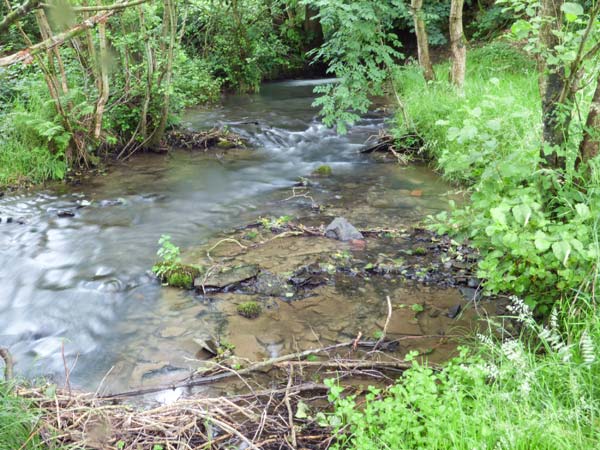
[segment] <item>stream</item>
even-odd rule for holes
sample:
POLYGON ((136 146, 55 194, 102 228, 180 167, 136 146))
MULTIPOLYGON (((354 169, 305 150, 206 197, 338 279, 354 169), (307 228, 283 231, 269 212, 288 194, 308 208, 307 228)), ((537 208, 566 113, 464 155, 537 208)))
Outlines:
MULTIPOLYGON (((184 249, 206 243, 223 231, 254 222, 260 217, 307 216, 306 199, 290 199, 292 184, 324 163, 332 167, 334 176, 318 181, 311 200, 327 205, 330 216, 344 215, 356 226, 396 227, 409 224, 447 207, 450 188, 426 167, 378 163, 357 152, 384 124, 383 114, 369 114, 343 136, 321 125, 312 104, 315 81, 293 81, 265 84, 258 95, 228 96, 219 108, 189 110, 183 125, 198 130, 224 125, 248 139, 256 149, 238 154, 174 151, 166 155, 139 155, 126 163, 112 167, 107 175, 94 177, 77 186, 57 185, 43 190, 0 197, 0 345, 8 347, 14 356, 16 373, 30 378, 44 376, 61 381, 68 366, 72 386, 95 391, 103 380, 109 390, 133 388, 188 373, 196 352, 195 339, 210 337, 227 325, 228 309, 193 292, 162 287, 149 271, 156 260, 157 241, 162 234, 170 234, 174 243, 184 249)), ((356 334, 355 321, 385 319, 385 287, 339 286, 336 295, 324 293, 322 302, 312 298, 278 306, 277 318, 272 313, 258 320, 230 324, 229 337, 241 349, 254 336, 269 357, 295 349, 292 336, 309 335, 307 320, 326 342, 356 334), (345 289, 351 306, 340 306, 339 291, 345 289)), ((458 292, 422 288, 419 296, 447 307, 460 300, 458 292)), ((406 299, 415 298, 415 291, 403 287, 406 299)))

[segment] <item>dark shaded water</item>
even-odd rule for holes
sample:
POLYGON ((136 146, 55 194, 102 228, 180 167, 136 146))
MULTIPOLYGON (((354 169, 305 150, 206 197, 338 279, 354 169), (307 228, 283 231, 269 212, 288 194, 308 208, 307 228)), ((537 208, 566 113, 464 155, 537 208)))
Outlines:
MULTIPOLYGON (((107 372, 117 385, 132 385, 135 366, 149 362, 150 349, 159 348, 166 336, 160 323, 169 314, 189 322, 196 299, 191 295, 162 288, 148 272, 154 262, 159 236, 167 232, 181 248, 206 241, 220 230, 243 225, 259 217, 299 213, 298 203, 281 201, 297 177, 306 175, 321 164, 330 164, 335 176, 320 187, 322 196, 332 196, 349 209, 357 202, 356 191, 366 194, 355 207, 369 207, 363 215, 379 222, 408 222, 445 207, 447 186, 426 169, 377 164, 356 153, 364 142, 380 128, 384 120, 376 115, 366 118, 342 137, 320 124, 311 106, 313 82, 287 82, 265 85, 260 95, 227 98, 222 106, 211 111, 190 111, 186 119, 188 126, 199 128, 226 125, 249 138, 257 147, 255 152, 236 158, 218 158, 178 151, 166 156, 140 156, 125 167, 115 167, 108 176, 95 178, 81 187, 58 187, 33 193, 10 196, 0 199, 0 343, 9 347, 15 358, 17 372, 27 376, 47 375, 61 379, 64 373, 63 350, 68 366, 75 366, 70 380, 77 386, 94 390, 107 372), (423 197, 398 203, 399 194, 411 189, 423 189, 423 197), (60 210, 73 211, 74 217, 57 217, 60 210), (24 224, 6 222, 6 217, 19 218, 24 224), (381 217, 372 217, 374 206, 381 217)), ((197 321, 199 332, 209 323, 197 321)))

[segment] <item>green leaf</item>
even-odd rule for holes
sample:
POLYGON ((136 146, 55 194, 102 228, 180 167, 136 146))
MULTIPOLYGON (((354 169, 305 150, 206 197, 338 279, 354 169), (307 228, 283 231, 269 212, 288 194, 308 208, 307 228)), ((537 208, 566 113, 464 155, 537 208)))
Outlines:
POLYGON ((490 211, 491 217, 498 223, 502 225, 506 226, 507 222, 504 208, 498 207, 494 208, 493 207, 490 211))
POLYGON ((532 211, 528 205, 522 204, 516 206, 512 208, 512 212, 515 219, 520 225, 525 226, 527 225, 531 217, 532 211))
POLYGON ((576 18, 584 13, 583 7, 580 4, 572 2, 565 2, 561 7, 561 12, 565 13, 565 17, 568 22, 573 22, 576 18))
POLYGON ((528 21, 520 19, 522 20, 518 20, 511 26, 511 31, 516 37, 521 39, 527 36, 532 29, 533 27, 528 21))
POLYGON ((569 256, 571 252, 571 245, 566 241, 559 241, 552 244, 552 250, 555 256, 558 260, 562 262, 562 264, 566 266, 567 261, 569 256))
POLYGON ((578 216, 582 219, 584 220, 589 219, 591 215, 589 207, 585 204, 581 203, 575 206, 576 211, 578 216))
POLYGON ((304 419, 308 417, 309 408, 307 404, 301 401, 299 401, 297 405, 297 412, 296 410, 295 418, 300 419, 304 419))
POLYGON ((541 252, 545 252, 549 249, 551 245, 551 241, 548 235, 545 233, 541 231, 537 231, 534 238, 534 244, 537 250, 541 252))

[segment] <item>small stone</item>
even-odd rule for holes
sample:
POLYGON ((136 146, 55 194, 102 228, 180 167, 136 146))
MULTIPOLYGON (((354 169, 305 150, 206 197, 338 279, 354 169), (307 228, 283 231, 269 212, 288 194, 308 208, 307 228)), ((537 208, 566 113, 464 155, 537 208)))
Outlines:
POLYGON ((325 235, 329 238, 336 239, 343 241, 362 240, 364 239, 364 236, 351 224, 343 217, 337 217, 328 225, 325 231, 325 235))
POLYGON ((68 210, 60 210, 58 211, 57 212, 57 216, 60 218, 74 217, 75 215, 76 214, 72 211, 68 210))
POLYGON ((481 281, 477 278, 469 278, 467 285, 471 288, 476 288, 480 285, 481 281))
POLYGON ((452 319, 454 319, 458 316, 462 309, 462 306, 459 304, 457 304, 453 306, 449 308, 448 307, 448 312, 447 316, 452 319))
POLYGON ((416 189, 418 190, 414 190, 410 191, 409 195, 415 197, 421 197, 423 194, 423 192, 424 191, 416 189))
POLYGON ((8 217, 6 220, 7 225, 8 224, 13 222, 13 218, 12 217, 8 217))

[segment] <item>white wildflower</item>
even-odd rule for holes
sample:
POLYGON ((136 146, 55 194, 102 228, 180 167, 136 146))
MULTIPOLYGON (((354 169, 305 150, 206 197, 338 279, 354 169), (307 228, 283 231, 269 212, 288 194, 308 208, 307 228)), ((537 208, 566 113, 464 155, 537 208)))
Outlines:
POLYGON ((535 323, 531 309, 524 301, 516 296, 510 296, 511 304, 507 306, 507 309, 517 317, 514 318, 518 321, 527 325, 531 325, 535 324, 535 323))
POLYGON ((526 397, 528 396, 531 390, 531 387, 529 381, 529 377, 525 377, 523 381, 520 386, 520 390, 523 396, 526 397))
POLYGON ((486 346, 491 347, 493 346, 493 342, 490 336, 481 334, 482 333, 477 333, 477 337, 480 342, 486 346))
POLYGON ((557 308, 553 308, 552 312, 551 312, 549 321, 550 327, 553 330, 557 330, 558 328, 558 311, 555 309, 557 308))
POLYGON ((592 340, 587 331, 584 331, 581 336, 580 341, 580 348, 582 356, 584 363, 588 365, 593 363, 595 359, 595 353, 594 344, 592 340))

